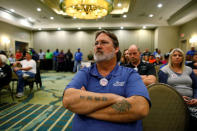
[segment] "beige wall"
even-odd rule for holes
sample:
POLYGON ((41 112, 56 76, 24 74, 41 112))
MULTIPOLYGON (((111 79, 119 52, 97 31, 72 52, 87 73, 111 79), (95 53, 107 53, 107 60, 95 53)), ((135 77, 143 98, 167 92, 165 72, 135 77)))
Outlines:
MULTIPOLYGON (((42 31, 34 32, 33 37, 34 44, 34 48, 38 51, 39 49, 43 49, 45 52, 48 48, 49 49, 53 52, 56 48, 60 49, 64 49, 64 53, 67 49, 71 49, 72 53, 76 52, 77 48, 80 48, 84 55, 83 58, 85 61, 90 49, 91 51, 93 49, 95 33, 97 31, 80 31, 76 30, 78 31, 42 31)), ((138 44, 142 51, 146 48, 148 48, 153 51, 154 35, 154 31, 152 30, 114 30, 111 32, 114 32, 117 36, 119 40, 120 46, 120 50, 122 51, 127 48, 132 44, 138 44)))
MULTIPOLYGON (((39 31, 33 32, 23 29, 14 26, 0 21, 0 49, 6 49, 1 40, 2 36, 7 36, 10 40, 10 44, 6 48, 12 52, 16 49, 14 44, 16 40, 25 42, 29 43, 29 47, 33 47, 37 50, 42 49, 45 51, 50 48, 52 52, 57 48, 64 49, 64 53, 69 48, 73 53, 78 49, 76 48, 81 48, 81 50, 84 54, 85 61, 89 50, 92 50, 94 43, 95 31, 39 31)), ((174 48, 179 47, 187 51, 190 47, 189 40, 193 35, 197 34, 197 19, 196 19, 180 27, 160 27, 155 30, 111 30, 116 34, 118 38, 120 43, 120 47, 121 51, 127 48, 132 44, 137 44, 140 48, 142 52, 145 48, 149 48, 151 52, 155 48, 159 48, 163 53, 168 52, 170 48, 174 48), (186 44, 179 42, 183 39, 187 40, 186 44), (180 36, 181 33, 184 33, 184 37, 182 38, 180 36)))
POLYGON ((15 51, 15 41, 20 41, 29 43, 29 47, 33 47, 32 42, 32 40, 31 31, 26 30, 9 24, 5 23, 0 21, 0 49, 3 50, 7 49, 7 51, 11 51, 13 54, 15 51), (5 45, 2 40, 2 37, 6 37, 10 40, 10 44, 9 44, 5 46, 5 45))
POLYGON ((169 52, 169 49, 173 48, 177 48, 178 47, 179 39, 179 27, 158 27, 155 32, 155 42, 154 44, 155 48, 156 48, 160 49, 162 54, 169 52))
POLYGON ((186 40, 186 43, 182 43, 180 42, 180 47, 182 47, 182 48, 185 52, 189 50, 190 50, 191 46, 195 46, 196 50, 197 48, 197 43, 196 43, 192 45, 191 44, 190 42, 189 44, 189 39, 194 36, 197 37, 197 18, 185 24, 180 27, 180 31, 179 34, 184 34, 184 36, 179 38, 180 41, 182 40, 186 40))

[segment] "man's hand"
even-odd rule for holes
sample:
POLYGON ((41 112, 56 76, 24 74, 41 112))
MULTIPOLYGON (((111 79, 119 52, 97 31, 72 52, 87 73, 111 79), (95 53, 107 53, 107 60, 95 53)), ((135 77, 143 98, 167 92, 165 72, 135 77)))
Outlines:
POLYGON ((197 99, 195 97, 194 99, 187 96, 183 96, 183 98, 187 105, 194 106, 196 106, 197 104, 197 99))
POLYGON ((149 111, 149 104, 147 100, 142 96, 130 96, 132 97, 122 99, 122 100, 116 102, 116 103, 109 106, 96 111, 89 114, 87 116, 100 120, 108 121, 113 122, 118 122, 122 123, 126 122, 126 123, 135 121, 143 118, 148 115, 149 111))
POLYGON ((196 61, 193 65, 197 67, 197 63, 196 61))
POLYGON ((156 77, 153 75, 141 75, 142 80, 146 86, 150 85, 151 84, 156 83, 156 77))
POLYGON ((17 71, 22 69, 18 67, 14 67, 14 71, 17 71))
POLYGON ((85 87, 83 85, 81 89, 82 91, 86 91, 85 87))
POLYGON ((197 69, 193 69, 194 74, 197 76, 197 69))

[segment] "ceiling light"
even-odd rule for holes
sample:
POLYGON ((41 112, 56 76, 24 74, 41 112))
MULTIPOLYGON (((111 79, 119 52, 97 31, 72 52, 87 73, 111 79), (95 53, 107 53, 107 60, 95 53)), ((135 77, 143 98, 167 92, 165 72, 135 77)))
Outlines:
POLYGON ((15 10, 14 9, 10 9, 11 12, 15 12, 15 10))
POLYGON ((61 10, 62 10, 67 13, 67 15, 78 18, 83 19, 97 19, 105 16, 112 11, 112 0, 60 0, 60 6, 61 10), (63 7, 67 6, 66 7, 66 8, 63 7))
POLYGON ((78 27, 79 30, 82 28, 78 27))
POLYGON ((143 29, 146 29, 148 27, 144 26, 143 25, 143 29))
POLYGON ((125 28, 121 26, 120 28, 123 29, 125 28))
POLYGON ((155 15, 151 14, 150 13, 149 17, 153 17, 155 15))
POLYGON ((128 15, 123 15, 123 18, 126 18, 127 16, 128 15))
POLYGON ((59 27, 56 29, 61 30, 61 28, 59 27))
POLYGON ((99 29, 102 29, 102 27, 99 27, 99 29))
POLYGON ((51 20, 55 19, 53 18, 55 17, 50 17, 51 20))
POLYGON ((189 39, 189 43, 197 43, 197 36, 193 36, 193 37, 189 39))
POLYGON ((120 3, 118 3, 117 6, 120 7, 123 5, 120 3))
POLYGON ((164 5, 160 3, 156 6, 159 8, 160 8, 164 5))
POLYGON ((41 12, 41 8, 37 8, 37 11, 40 12, 41 12))
POLYGON ((37 29, 40 30, 42 30, 42 28, 37 29))

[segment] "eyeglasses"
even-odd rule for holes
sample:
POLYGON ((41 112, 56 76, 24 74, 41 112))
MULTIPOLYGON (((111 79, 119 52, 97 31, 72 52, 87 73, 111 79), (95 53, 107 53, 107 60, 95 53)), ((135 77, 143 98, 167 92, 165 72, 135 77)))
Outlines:
POLYGON ((95 46, 99 45, 99 44, 103 46, 107 45, 108 44, 110 43, 107 41, 99 41, 101 42, 96 41, 95 44, 95 46))

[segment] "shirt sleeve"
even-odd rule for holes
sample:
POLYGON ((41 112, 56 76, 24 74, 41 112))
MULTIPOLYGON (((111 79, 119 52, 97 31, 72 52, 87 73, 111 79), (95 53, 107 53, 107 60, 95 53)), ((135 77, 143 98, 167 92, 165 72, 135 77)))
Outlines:
POLYGON ((168 75, 161 70, 158 72, 159 81, 160 83, 164 83, 167 84, 168 75))
POLYGON ((79 70, 76 75, 75 75, 71 81, 66 87, 65 89, 71 88, 80 89, 83 87, 81 86, 87 87, 88 80, 87 79, 87 74, 88 76, 87 72, 83 69, 81 70, 79 70))
POLYGON ((126 87, 125 94, 126 96, 124 97, 137 96, 142 96, 146 98, 150 105, 151 105, 151 101, 150 100, 148 91, 142 80, 140 76, 137 72, 132 72, 128 79, 126 87))
POLYGON ((192 80, 192 84, 193 92, 193 97, 196 98, 197 98, 197 76, 195 75, 193 71, 192 72, 190 76, 192 80))

